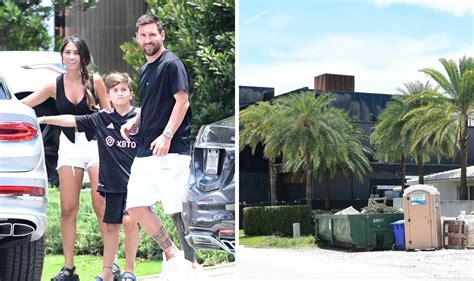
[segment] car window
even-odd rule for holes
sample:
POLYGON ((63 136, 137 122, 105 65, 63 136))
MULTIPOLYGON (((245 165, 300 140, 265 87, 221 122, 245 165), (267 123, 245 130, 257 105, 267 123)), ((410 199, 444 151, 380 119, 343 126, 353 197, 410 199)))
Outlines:
POLYGON ((6 90, 4 89, 5 85, 4 85, 1 80, 0 83, 0 100, 10 99, 10 97, 6 90))

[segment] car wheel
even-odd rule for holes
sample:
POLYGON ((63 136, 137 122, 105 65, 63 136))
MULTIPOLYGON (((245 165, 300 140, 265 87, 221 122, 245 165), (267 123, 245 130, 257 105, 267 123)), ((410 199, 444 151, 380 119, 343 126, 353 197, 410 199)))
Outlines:
POLYGON ((0 280, 18 281, 25 280, 40 281, 42 273, 44 258, 44 238, 42 237, 39 239, 31 242, 0 250, 0 280))

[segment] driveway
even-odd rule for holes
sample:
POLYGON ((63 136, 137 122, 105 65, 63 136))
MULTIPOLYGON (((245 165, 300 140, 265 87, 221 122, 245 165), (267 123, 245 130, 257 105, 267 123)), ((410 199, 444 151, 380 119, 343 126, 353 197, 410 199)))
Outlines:
POLYGON ((387 251, 353 252, 340 250, 324 249, 299 250, 295 249, 254 249, 239 246, 237 254, 239 280, 272 280, 276 279, 297 280, 465 280, 474 281, 474 250, 448 250, 408 252, 404 251, 387 251))
MULTIPOLYGON (((234 280, 236 279, 236 269, 235 262, 231 262, 233 263, 229 263, 208 267, 204 268, 200 274, 191 277, 192 279, 188 281, 198 281, 213 280, 217 281, 234 280)), ((159 275, 154 275, 150 276, 140 277, 138 279, 141 281, 160 281, 159 275)))

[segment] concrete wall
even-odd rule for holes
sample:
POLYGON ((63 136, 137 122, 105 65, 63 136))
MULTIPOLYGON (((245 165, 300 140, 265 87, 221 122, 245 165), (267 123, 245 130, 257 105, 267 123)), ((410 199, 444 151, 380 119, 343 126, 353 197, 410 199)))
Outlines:
POLYGON ((453 182, 439 182, 435 183, 427 183, 437 188, 440 193, 440 200, 457 200, 457 183, 453 182))
MULTIPOLYGON (((471 211, 474 211, 474 200, 442 200, 440 201, 441 205, 441 216, 448 217, 457 217, 460 213, 460 211, 466 211, 466 214, 470 214, 471 211)), ((397 208, 402 208, 402 204, 403 200, 402 198, 394 198, 393 202, 393 206, 397 208)))
POLYGON ((471 211, 474 211, 474 200, 441 200, 441 216, 453 217, 457 217, 460 213, 461 210, 466 211, 466 214, 470 214, 471 211))

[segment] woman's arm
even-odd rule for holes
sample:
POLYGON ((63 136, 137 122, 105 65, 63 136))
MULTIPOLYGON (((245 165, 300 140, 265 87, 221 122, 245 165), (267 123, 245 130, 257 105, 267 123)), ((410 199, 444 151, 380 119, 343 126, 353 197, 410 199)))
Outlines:
POLYGON ((110 100, 106 93, 106 90, 105 85, 103 80, 98 74, 94 74, 93 78, 94 80, 94 87, 95 93, 99 102, 100 108, 102 109, 107 108, 111 108, 110 100))
POLYGON ((38 118, 38 123, 41 124, 47 124, 65 127, 76 127, 76 123, 75 116, 73 115, 58 115, 56 116, 43 116, 38 118))
POLYGON ((50 97, 56 98, 56 84, 55 82, 51 82, 44 85, 39 89, 34 92, 20 101, 24 103, 24 104, 32 108, 40 104, 46 100, 50 97))

